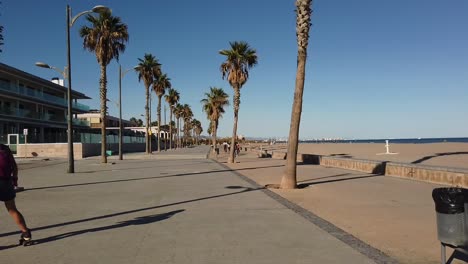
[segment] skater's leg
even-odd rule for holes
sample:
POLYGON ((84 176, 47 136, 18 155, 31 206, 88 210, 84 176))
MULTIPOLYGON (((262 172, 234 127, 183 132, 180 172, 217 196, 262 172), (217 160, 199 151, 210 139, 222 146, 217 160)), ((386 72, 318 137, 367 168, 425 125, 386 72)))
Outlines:
POLYGON ((21 231, 24 232, 28 232, 28 228, 27 228, 25 220, 23 216, 18 210, 16 207, 14 198, 13 200, 7 201, 6 200, 5 205, 8 211, 8 212, 12 217, 16 223, 20 228, 21 231))

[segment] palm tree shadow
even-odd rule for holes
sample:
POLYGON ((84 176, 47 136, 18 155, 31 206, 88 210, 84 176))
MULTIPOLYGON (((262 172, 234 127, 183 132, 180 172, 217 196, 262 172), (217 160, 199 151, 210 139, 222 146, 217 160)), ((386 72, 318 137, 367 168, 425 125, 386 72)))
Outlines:
POLYGON ((12 248, 18 247, 20 245, 18 244, 11 244, 13 245, 4 246, 0 246, 0 251, 12 248))
POLYGON ((416 160, 410 163, 414 164, 418 164, 430 159, 443 156, 454 155, 464 155, 468 154, 468 152, 446 152, 444 153, 436 153, 435 155, 427 156, 424 157, 420 159, 416 160))
POLYGON ((91 185, 107 184, 112 183, 118 183, 131 181, 150 180, 161 179, 175 177, 180 177, 198 175, 202 175, 216 173, 228 172, 248 170, 252 170, 268 168, 282 167, 285 165, 272 165, 274 166, 255 167, 251 167, 236 169, 211 170, 199 172, 193 172, 176 174, 164 175, 156 176, 136 178, 124 179, 105 181, 80 183, 70 184, 51 186, 45 186, 39 187, 27 188, 26 191, 34 191, 46 189, 53 189, 58 188, 73 187, 91 185))
MULTIPOLYGON (((166 204, 147 207, 141 208, 125 211, 98 216, 82 219, 59 223, 33 228, 32 231, 36 231, 59 227, 74 224, 87 222, 96 220, 101 219, 105 219, 117 216, 123 215, 155 209, 172 206, 201 201, 234 195, 254 191, 261 190, 264 188, 256 188, 237 186, 227 186, 226 189, 242 189, 236 192, 214 195, 206 197, 198 198, 177 202, 166 204)), ((0 234, 0 237, 4 237, 21 233, 18 231, 11 232, 0 234)))
POLYGON ((97 232, 119 228, 127 227, 128 226, 139 225, 150 224, 171 218, 173 216, 186 210, 181 209, 161 214, 152 215, 148 216, 138 217, 134 219, 117 223, 112 225, 92 228, 60 234, 36 240, 33 241, 33 245, 51 242, 67 238, 84 234, 97 232))
POLYGON ((338 154, 331 154, 328 156, 337 157, 348 158, 352 158, 353 156, 349 154, 344 153, 340 153, 338 154))
POLYGON ((351 175, 351 173, 345 173, 341 174, 333 175, 329 176, 321 177, 310 179, 305 180, 297 181, 299 183, 303 183, 305 182, 318 180, 320 179, 333 178, 345 176, 351 175))
POLYGON ((322 184, 326 183, 330 183, 344 181, 355 180, 359 179, 372 178, 374 177, 385 176, 381 174, 371 174, 373 175, 369 175, 361 176, 351 177, 339 179, 327 180, 319 181, 308 183, 302 183, 297 185, 298 188, 301 189, 306 188, 312 185, 322 184))

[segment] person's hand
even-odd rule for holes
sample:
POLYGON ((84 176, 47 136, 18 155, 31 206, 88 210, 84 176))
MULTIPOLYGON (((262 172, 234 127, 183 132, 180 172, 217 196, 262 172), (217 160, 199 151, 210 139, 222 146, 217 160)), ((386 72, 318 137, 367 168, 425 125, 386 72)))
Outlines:
POLYGON ((13 178, 12 182, 13 180, 13 184, 16 188, 18 185, 18 178, 17 177, 13 177, 13 178))

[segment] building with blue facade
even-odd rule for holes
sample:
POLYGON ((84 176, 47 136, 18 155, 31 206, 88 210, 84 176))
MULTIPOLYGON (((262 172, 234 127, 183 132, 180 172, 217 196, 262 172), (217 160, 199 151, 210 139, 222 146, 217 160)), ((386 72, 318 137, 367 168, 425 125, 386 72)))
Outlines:
MULTIPOLYGON (((67 141, 67 88, 59 84, 25 72, 0 62, 0 143, 11 144, 22 143, 25 139, 25 131, 27 135, 26 139, 28 143, 58 143, 67 141)), ((78 102, 80 99, 91 99, 82 93, 73 90, 72 96, 73 102, 72 112, 74 116, 81 113, 85 113, 89 111, 89 107, 78 102)), ((75 142, 80 140, 80 132, 89 128, 89 123, 74 117, 75 142)))

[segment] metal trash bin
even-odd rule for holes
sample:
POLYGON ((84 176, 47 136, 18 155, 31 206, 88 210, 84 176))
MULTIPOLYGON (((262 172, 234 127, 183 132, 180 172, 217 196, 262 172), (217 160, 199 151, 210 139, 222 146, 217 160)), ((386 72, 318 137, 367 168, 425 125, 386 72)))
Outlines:
POLYGON ((432 195, 435 204, 437 223, 437 229, 438 239, 443 243, 455 246, 463 246, 468 245, 466 225, 465 202, 467 193, 468 190, 460 188, 437 188, 433 190, 432 195))
POLYGON ((441 244, 441 263, 446 263, 446 254, 445 247, 448 246, 467 255, 468 239, 468 189, 451 187, 449 188, 437 188, 433 190, 432 195, 435 204, 437 225, 437 234, 441 244))

